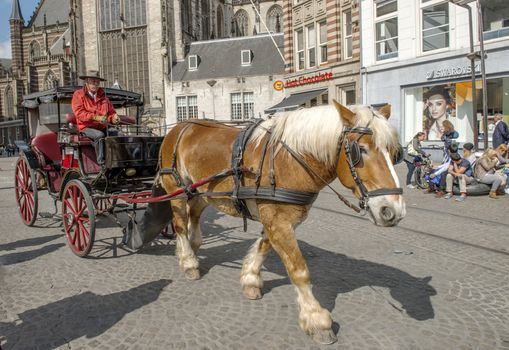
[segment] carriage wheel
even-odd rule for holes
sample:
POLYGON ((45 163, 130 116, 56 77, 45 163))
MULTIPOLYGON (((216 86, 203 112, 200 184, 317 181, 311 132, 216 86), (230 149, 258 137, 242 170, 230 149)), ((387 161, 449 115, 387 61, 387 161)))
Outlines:
POLYGON ((33 226, 37 218, 38 206, 38 195, 35 172, 30 167, 27 161, 24 157, 20 157, 16 162, 15 179, 15 194, 18 207, 23 223, 28 226, 33 226))
POLYGON ((95 198, 93 199, 95 210, 96 208, 96 215, 102 215, 107 212, 111 213, 115 207, 117 199, 112 200, 111 198, 95 198))
POLYGON ((429 188, 429 184, 426 179, 425 176, 426 175, 423 168, 421 167, 417 167, 414 172, 414 179, 415 181, 417 186, 422 189, 426 189, 429 188))
POLYGON ((62 198, 62 212, 63 224, 69 245, 73 253, 81 257, 87 256, 91 249, 94 243, 95 231, 95 209, 93 201, 85 185, 80 180, 71 180, 66 186, 62 198))

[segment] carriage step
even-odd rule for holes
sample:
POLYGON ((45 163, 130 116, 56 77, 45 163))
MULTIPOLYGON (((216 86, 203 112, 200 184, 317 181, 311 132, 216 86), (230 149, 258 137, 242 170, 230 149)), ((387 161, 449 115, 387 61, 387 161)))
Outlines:
POLYGON ((40 217, 45 218, 53 218, 55 214, 47 212, 41 212, 39 213, 40 217))
POLYGON ((117 203, 116 205, 115 203, 115 208, 128 208, 129 206, 128 204, 124 203, 117 203))

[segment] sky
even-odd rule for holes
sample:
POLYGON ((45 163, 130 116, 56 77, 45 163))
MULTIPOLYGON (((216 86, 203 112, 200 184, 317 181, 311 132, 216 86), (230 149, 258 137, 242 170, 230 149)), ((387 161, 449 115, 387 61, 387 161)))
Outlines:
MULTIPOLYGON (((0 0, 0 58, 11 58, 10 39, 9 18, 11 13, 12 7, 12 0, 0 0)), ((30 18, 34 11, 39 1, 40 0, 19 0, 22 14, 26 24, 30 18)))

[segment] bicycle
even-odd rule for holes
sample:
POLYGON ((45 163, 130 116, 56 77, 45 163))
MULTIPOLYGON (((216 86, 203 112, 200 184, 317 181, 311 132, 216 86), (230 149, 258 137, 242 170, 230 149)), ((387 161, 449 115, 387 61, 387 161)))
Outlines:
POLYGON ((421 156, 416 160, 414 162, 415 168, 413 176, 415 182, 418 188, 425 189, 429 189, 429 183, 425 176, 430 175, 433 171, 432 162, 430 158, 425 156, 421 156))

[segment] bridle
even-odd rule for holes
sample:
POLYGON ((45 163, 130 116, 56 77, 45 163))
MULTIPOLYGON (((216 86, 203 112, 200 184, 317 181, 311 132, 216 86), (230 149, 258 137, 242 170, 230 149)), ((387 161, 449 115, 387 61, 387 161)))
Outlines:
MULTIPOLYGON (((362 155, 358 140, 364 135, 373 135, 373 132, 368 123, 367 127, 344 127, 338 141, 336 161, 336 169, 337 169, 342 148, 344 148, 347 163, 352 177, 360 191, 359 207, 362 209, 367 211, 369 207, 368 203, 370 198, 373 197, 388 195, 400 195, 404 192, 402 188, 384 188, 368 191, 362 180, 358 175, 356 169, 357 165, 362 161, 362 155), (359 136, 350 144, 348 138, 349 134, 358 134, 359 136)), ((397 161, 398 159, 399 162, 402 154, 403 153, 399 152, 397 161)))

